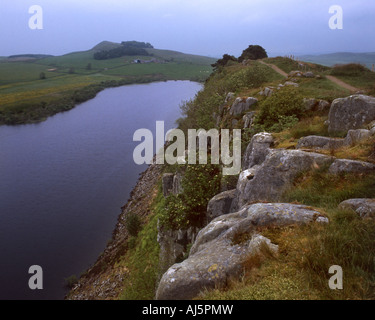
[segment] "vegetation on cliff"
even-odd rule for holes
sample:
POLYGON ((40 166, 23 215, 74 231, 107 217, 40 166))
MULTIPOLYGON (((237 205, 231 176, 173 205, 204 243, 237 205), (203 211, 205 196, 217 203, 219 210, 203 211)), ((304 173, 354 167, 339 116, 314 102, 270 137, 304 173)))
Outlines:
MULTIPOLYGON (((303 204, 325 213, 330 220, 329 224, 309 224, 302 227, 277 227, 261 230, 263 235, 279 246, 279 253, 275 255, 267 251, 247 259, 243 264, 243 277, 229 282, 227 287, 200 293, 199 299, 375 299, 375 271, 375 221, 363 220, 351 211, 337 208, 340 202, 349 198, 375 198, 375 174, 347 173, 334 176, 328 174, 328 167, 319 167, 297 176, 292 187, 281 196, 284 202, 303 204), (343 267, 345 274, 344 290, 330 290, 328 286, 328 269, 333 263, 343 267)), ((365 90, 367 94, 373 94, 375 89, 371 81, 358 80, 361 74, 366 79, 373 79, 366 69, 351 66, 330 68, 304 62, 303 72, 312 71, 315 77, 302 77, 296 80, 297 86, 278 86, 285 78, 273 68, 259 61, 246 61, 239 63, 235 57, 225 56, 214 65, 215 71, 206 81, 204 89, 193 100, 182 104, 183 118, 178 120, 179 128, 185 132, 189 129, 242 128, 242 144, 244 149, 256 133, 266 130, 272 134, 275 140, 274 148, 295 149, 299 138, 309 135, 331 136, 325 124, 329 110, 316 104, 307 108, 306 103, 310 98, 331 103, 334 99, 347 96, 352 92, 328 79, 326 75, 334 75, 365 90), (255 112, 252 126, 246 128, 244 116, 229 113, 234 97, 257 96, 258 102, 251 110, 255 112), (273 90, 272 96, 258 95, 266 87, 273 90)), ((214 165, 196 166, 163 166, 164 172, 184 172, 183 193, 164 197, 160 183, 149 214, 145 219, 142 231, 126 240, 126 252, 117 259, 116 266, 126 267, 128 274, 123 283, 121 299, 154 299, 159 275, 158 223, 174 230, 201 224, 210 198, 222 189, 236 188, 237 177, 223 179, 214 165)), ((321 150, 320 153, 341 158, 375 162, 375 137, 363 142, 336 149, 321 150)), ((265 63, 275 65, 287 73, 300 68, 298 61, 279 57, 264 59, 265 63)))

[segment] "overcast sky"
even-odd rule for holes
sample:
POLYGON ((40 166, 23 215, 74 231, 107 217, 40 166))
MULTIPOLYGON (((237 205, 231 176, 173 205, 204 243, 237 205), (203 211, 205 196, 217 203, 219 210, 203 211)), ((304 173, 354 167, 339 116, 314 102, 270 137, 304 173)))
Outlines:
POLYGON ((249 44, 258 44, 264 47, 270 55, 330 53, 342 51, 357 52, 375 52, 375 0, 204 0, 0 0, 0 56, 23 53, 41 53, 59 55, 74 51, 87 50, 103 40, 118 42, 129 40, 135 40, 149 42, 156 48, 219 57, 226 53, 238 56, 249 44), (33 5, 39 5, 43 10, 43 30, 33 30, 29 28, 29 8, 33 5), (340 5, 343 10, 343 30, 333 30, 329 28, 329 20, 333 15, 328 12, 331 5, 340 5))

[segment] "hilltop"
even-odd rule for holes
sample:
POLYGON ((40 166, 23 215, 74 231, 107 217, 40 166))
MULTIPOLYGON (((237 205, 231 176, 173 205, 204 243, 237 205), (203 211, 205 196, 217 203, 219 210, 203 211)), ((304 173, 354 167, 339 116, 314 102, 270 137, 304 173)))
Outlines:
POLYGON ((373 286, 375 235, 374 209, 375 187, 374 183, 375 171, 375 97, 375 74, 360 65, 354 64, 332 68, 321 65, 279 57, 239 62, 229 57, 219 63, 195 99, 182 106, 184 117, 177 122, 184 133, 189 129, 242 129, 242 172, 235 176, 222 176, 219 165, 151 165, 139 180, 120 216, 111 242, 95 264, 73 284, 68 299, 243 299, 373 299, 375 295, 373 286), (340 265, 344 270, 344 290, 331 290, 328 285, 331 265, 340 265), (354 119, 361 119, 361 123, 355 123, 354 119))
MULTIPOLYGON (((145 54, 125 55, 110 59, 100 60, 93 58, 97 53, 121 48, 122 44, 113 42, 103 41, 89 50, 70 53, 60 56, 21 54, 0 59, 0 124, 17 124, 41 121, 58 112, 71 109, 76 104, 95 97, 96 93, 105 88, 135 83, 143 83, 155 81, 178 80, 188 80, 202 82, 209 76, 212 71, 211 65, 217 59, 167 50, 154 49, 151 45, 144 49, 145 54)), ((135 41, 130 41, 131 47, 139 43, 135 41)))

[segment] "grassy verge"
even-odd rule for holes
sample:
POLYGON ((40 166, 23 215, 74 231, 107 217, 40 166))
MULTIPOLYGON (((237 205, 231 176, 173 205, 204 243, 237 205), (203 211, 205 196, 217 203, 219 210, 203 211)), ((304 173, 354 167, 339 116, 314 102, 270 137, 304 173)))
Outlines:
POLYGON ((122 293, 119 298, 121 300, 150 300, 154 299, 158 277, 159 265, 159 246, 157 240, 157 223, 164 206, 164 198, 160 184, 158 194, 154 202, 153 207, 154 214, 149 219, 137 236, 138 237, 131 237, 128 241, 128 250, 126 254, 119 263, 120 266, 125 266, 129 271, 129 276, 125 279, 122 293))

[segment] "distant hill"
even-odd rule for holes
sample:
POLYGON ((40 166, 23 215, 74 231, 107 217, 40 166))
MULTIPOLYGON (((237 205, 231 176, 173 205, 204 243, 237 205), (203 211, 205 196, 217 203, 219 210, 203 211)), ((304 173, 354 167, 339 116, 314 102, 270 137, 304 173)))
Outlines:
POLYGON ((339 53, 324 54, 318 55, 308 55, 300 56, 299 59, 303 61, 309 62, 316 63, 327 66, 332 66, 336 64, 359 63, 365 65, 371 69, 373 64, 375 64, 375 52, 363 53, 337 52, 339 53))

